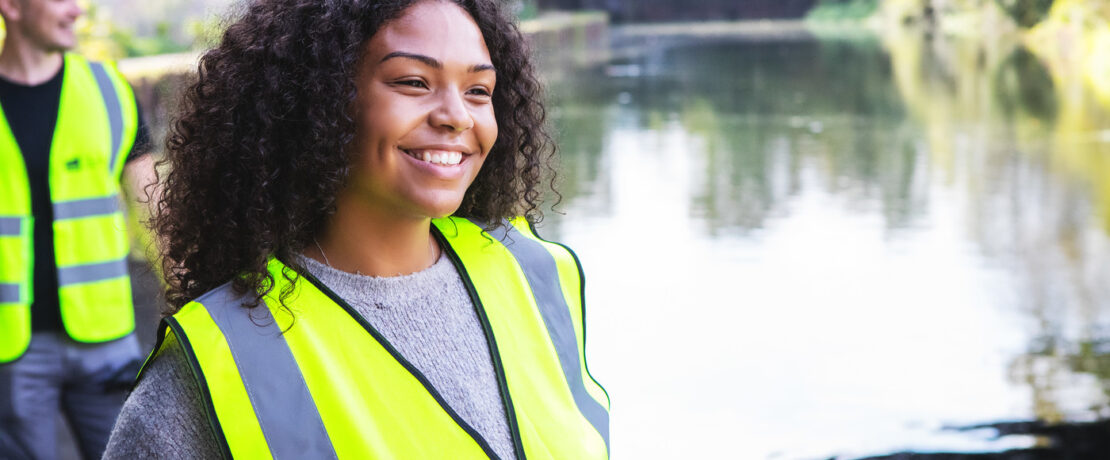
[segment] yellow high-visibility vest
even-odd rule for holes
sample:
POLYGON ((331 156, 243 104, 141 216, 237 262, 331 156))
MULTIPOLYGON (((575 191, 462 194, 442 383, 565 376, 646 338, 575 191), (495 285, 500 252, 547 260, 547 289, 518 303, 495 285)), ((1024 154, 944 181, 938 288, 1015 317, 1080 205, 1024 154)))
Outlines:
MULTIPOLYGON (((137 109, 131 87, 109 63, 89 62, 76 54, 66 54, 58 115, 50 150, 49 177, 61 317, 67 333, 76 341, 92 343, 113 340, 129 334, 134 328, 131 290, 126 261, 129 248, 119 195, 119 185, 124 163, 135 139, 138 122, 137 109)), ((0 108, 0 363, 13 361, 23 354, 31 340, 30 307, 33 300, 32 280, 34 263, 33 221, 29 181, 22 155, 7 121, 17 108, 0 108)))
MULTIPOLYGON (((268 267, 276 282, 258 309, 242 308, 245 297, 235 294, 229 283, 202 296, 162 322, 161 339, 172 333, 183 346, 206 401, 211 424, 219 436, 226 458, 463 459, 496 457, 487 442, 448 406, 426 378, 356 311, 310 275, 301 275, 290 292, 286 275, 293 270, 274 258, 268 267), (292 316, 278 301, 283 292, 292 316)), ((476 223, 460 218, 434 219, 433 232, 462 276, 486 332, 518 459, 603 459, 608 457, 608 396, 587 371, 585 360, 581 269, 575 256, 566 247, 539 239, 522 217, 486 234, 476 223)))

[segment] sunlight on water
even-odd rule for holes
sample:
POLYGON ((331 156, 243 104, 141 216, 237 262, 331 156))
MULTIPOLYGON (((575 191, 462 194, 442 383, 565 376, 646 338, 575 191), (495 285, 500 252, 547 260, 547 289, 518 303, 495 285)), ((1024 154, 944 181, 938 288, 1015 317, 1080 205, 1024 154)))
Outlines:
POLYGON ((563 156, 563 215, 549 213, 540 231, 575 248, 587 273, 590 367, 612 397, 613 458, 820 458, 882 454, 902 450, 989 450, 1031 446, 1032 438, 993 440, 990 433, 958 433, 942 428, 1003 420, 1091 418, 1108 415, 1110 296, 1110 226, 1098 187, 1110 149, 1096 136, 1107 118, 1087 118, 1090 130, 1057 135, 1069 108, 1035 91, 1055 94, 1047 72, 1029 97, 1028 56, 1004 61, 979 80, 958 76, 952 85, 923 56, 874 39, 752 41, 738 40, 653 42, 651 49, 566 81, 552 81, 554 119, 563 156), (969 83, 990 100, 985 106, 959 92, 969 83), (1067 157, 1059 152, 1078 142, 1095 143, 1067 157))

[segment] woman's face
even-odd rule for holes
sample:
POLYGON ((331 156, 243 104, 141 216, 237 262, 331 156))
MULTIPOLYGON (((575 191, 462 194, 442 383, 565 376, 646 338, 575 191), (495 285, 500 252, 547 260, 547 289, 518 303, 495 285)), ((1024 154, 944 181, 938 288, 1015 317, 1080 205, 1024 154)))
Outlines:
POLYGON ((481 31, 468 13, 452 3, 432 0, 418 3, 384 26, 369 40, 356 81, 358 93, 355 107, 356 135, 353 143, 354 157, 348 190, 366 210, 391 218, 423 218, 448 216, 458 208, 465 192, 476 176, 497 137, 498 130, 491 98, 497 79, 481 31))

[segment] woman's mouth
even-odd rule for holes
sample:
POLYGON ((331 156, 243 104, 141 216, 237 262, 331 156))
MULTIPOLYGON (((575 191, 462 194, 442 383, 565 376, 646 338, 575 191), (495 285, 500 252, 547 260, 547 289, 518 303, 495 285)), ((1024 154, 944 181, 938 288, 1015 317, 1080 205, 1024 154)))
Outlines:
POLYGON ((404 153, 418 160, 439 165, 458 165, 464 157, 463 153, 457 151, 426 149, 401 149, 404 153))

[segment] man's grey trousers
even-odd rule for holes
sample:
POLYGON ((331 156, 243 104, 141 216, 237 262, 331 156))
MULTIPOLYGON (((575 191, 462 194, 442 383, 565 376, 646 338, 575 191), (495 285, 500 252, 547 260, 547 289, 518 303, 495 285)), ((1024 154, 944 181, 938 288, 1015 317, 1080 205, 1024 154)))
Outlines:
POLYGON ((29 349, 15 362, 0 365, 0 459, 20 459, 51 460, 59 456, 57 416, 60 410, 75 434, 78 447, 85 459, 100 459, 127 392, 142 362, 142 356, 134 334, 111 342, 92 344, 77 343, 61 332, 38 332, 33 334, 29 349))

